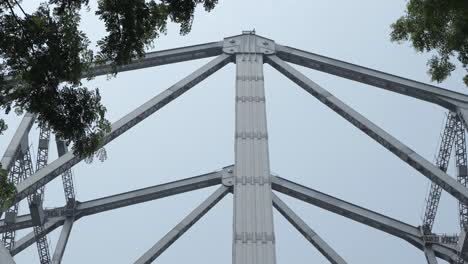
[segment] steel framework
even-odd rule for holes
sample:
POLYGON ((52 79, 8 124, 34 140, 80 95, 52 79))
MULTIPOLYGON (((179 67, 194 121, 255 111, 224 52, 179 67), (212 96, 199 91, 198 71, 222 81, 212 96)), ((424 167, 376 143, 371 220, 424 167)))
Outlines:
MULTIPOLYGON (((240 35, 228 37, 222 41, 149 53, 142 59, 119 68, 120 72, 216 56, 215 58, 186 77, 112 124, 112 129, 105 137, 102 147, 154 113, 227 64, 236 63, 235 156, 234 164, 213 172, 177 181, 83 202, 76 201, 71 168, 83 159, 67 151, 67 147, 61 139, 56 140, 59 158, 46 166, 49 137, 48 130, 41 131, 37 169, 33 173, 28 142, 28 134, 35 119, 35 115, 25 114, 0 163, 9 171, 9 180, 16 184, 17 193, 14 205, 8 209, 0 223, 3 245, 0 245, 0 263, 14 263, 13 256, 37 241, 42 263, 60 263, 74 222, 86 216, 216 185, 220 187, 147 251, 137 258, 135 264, 151 263, 228 193, 233 193, 233 264, 276 264, 274 227, 272 212, 274 207, 314 246, 332 263, 348 263, 272 191, 282 193, 402 239, 419 249, 425 254, 428 263, 437 263, 437 257, 452 263, 463 263, 468 260, 468 239, 466 235, 468 220, 468 178, 465 131, 468 127, 468 95, 459 93, 278 44, 251 31, 245 31, 240 35), (432 184, 424 221, 421 226, 414 226, 276 176, 272 175, 270 171, 263 71, 264 62, 269 64, 302 88, 430 180, 432 184), (436 104, 448 109, 449 113, 435 165, 424 158, 311 80, 288 63, 310 68, 436 104), (431 232, 442 189, 459 200, 461 233, 455 237, 441 236, 431 232), (64 206, 51 209, 42 209, 44 185, 62 174, 66 202, 64 206), (62 230, 51 260, 48 251, 47 234, 61 226, 62 230), (457 177, 451 177, 446 172, 453 144, 454 145, 457 169, 457 177), (30 201, 31 214, 17 216, 18 203, 27 196, 30 201), (14 235, 17 230, 33 227, 34 231, 16 241, 14 235)), ((96 75, 103 75, 111 71, 109 65, 95 66, 96 75)))

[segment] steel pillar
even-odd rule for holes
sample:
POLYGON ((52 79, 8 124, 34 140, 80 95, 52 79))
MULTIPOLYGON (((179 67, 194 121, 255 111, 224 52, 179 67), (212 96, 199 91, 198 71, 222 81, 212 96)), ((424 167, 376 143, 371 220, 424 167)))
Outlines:
POLYGON ((272 198, 270 175, 268 147, 268 139, 266 118, 264 84, 263 75, 263 55, 257 52, 256 35, 245 35, 240 38, 241 53, 236 55, 236 110, 235 155, 234 175, 235 179, 234 189, 233 264, 276 264, 275 247, 275 239, 273 227, 272 198))

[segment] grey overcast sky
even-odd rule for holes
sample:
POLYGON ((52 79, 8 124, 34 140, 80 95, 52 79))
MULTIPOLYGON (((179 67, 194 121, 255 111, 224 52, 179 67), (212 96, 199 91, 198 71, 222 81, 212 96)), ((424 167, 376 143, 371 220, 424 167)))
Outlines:
MULTIPOLYGON (((265 64, 265 77, 271 168, 273 172, 283 177, 417 226, 421 223, 425 197, 429 186, 427 179, 269 66, 265 64)), ((398 45, 389 41, 390 24, 402 15, 407 1, 373 0, 349 1, 342 0, 308 1, 239 0, 233 1, 222 0, 210 14, 197 9, 191 34, 179 36, 177 26, 170 24, 168 34, 157 40, 154 49, 158 50, 215 41, 253 29, 260 35, 286 45, 427 83, 426 62, 429 55, 417 54, 408 44, 398 45)), ((233 163, 235 65, 230 64, 107 146, 108 160, 102 163, 97 161, 90 165, 82 163, 73 168, 78 200, 83 201, 206 173, 233 163)), ((92 263, 132 263, 215 189, 211 188, 112 211, 84 218, 75 223, 63 260, 65 264, 92 263)), ((434 105, 347 80, 295 66, 305 74, 429 160, 433 162, 446 110, 434 105)), ((423 253, 403 240, 296 200, 280 195, 290 206, 349 263, 374 264, 425 263, 423 253)), ((99 87, 108 110, 108 120, 115 121, 188 74, 209 60, 201 60, 124 73, 107 81, 103 76, 85 84, 89 87, 99 87)), ((232 197, 228 195, 171 247, 154 262, 163 264, 184 263, 231 263, 232 213, 232 197)), ((275 210, 274 215, 277 246, 277 263, 329 263, 275 210)), ((435 228, 436 233, 458 233, 457 201, 444 192, 435 228)), ((64 202, 61 180, 58 178, 46 187, 46 207, 62 206, 64 202)), ((84 14, 82 27, 95 42, 104 33, 102 24, 90 13, 84 14)), ((0 151, 4 151, 21 118, 11 115, 6 117, 10 128, 0 139, 0 151)), ((464 72, 456 71, 441 87, 462 92, 467 92, 461 81, 464 72)), ((38 263, 36 246, 32 246, 15 257, 18 264, 38 263)), ((48 236, 52 250, 58 238, 60 228, 48 236)), ((37 150, 37 128, 29 135, 32 148, 37 150)), ((40 1, 22 1, 30 8, 40 1)), ((27 213, 27 205, 22 203, 21 213, 27 213)), ((19 232, 18 238, 30 231, 19 232)), ((451 163, 449 173, 455 171, 451 163)), ((57 157, 54 149, 51 159, 57 157)))

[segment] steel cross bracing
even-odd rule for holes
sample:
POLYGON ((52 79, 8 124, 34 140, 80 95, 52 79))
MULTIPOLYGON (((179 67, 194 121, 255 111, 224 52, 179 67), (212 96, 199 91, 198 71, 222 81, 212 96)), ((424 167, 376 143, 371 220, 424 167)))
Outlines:
MULTIPOLYGON (((275 263, 275 240, 272 213, 273 206, 314 246, 332 263, 347 263, 342 257, 296 214, 274 194, 273 190, 293 197, 386 233, 401 238, 422 251, 429 263, 437 263, 436 257, 455 264, 468 259, 468 245, 466 235, 462 232, 458 239, 458 245, 444 241, 458 238, 424 234, 422 229, 276 176, 270 175, 263 75, 263 63, 269 64, 418 171, 437 186, 446 191, 460 201, 460 223, 466 228, 468 193, 467 187, 465 132, 468 120, 468 95, 451 91, 281 45, 248 31, 240 35, 227 38, 223 41, 148 53, 146 57, 119 68, 119 72, 215 56, 214 59, 114 123, 100 146, 105 145, 151 115, 230 62, 236 63, 236 107, 235 164, 208 174, 84 202, 75 201, 71 170, 82 158, 66 151, 66 147, 62 141, 57 142, 59 158, 22 181, 24 155, 28 149, 27 136, 34 120, 34 115, 25 115, 2 159, 2 166, 10 171, 9 179, 17 183, 16 203, 34 194, 54 178, 62 175, 67 205, 45 210, 41 232, 31 232, 14 243, 5 245, 7 249, 0 247, 0 259, 6 263, 14 263, 12 257, 34 243, 38 235, 44 237, 59 226, 63 227, 53 258, 53 263, 60 263, 74 222, 84 217, 102 212, 216 185, 223 185, 171 230, 149 250, 135 257, 136 263, 150 263, 160 255, 212 207, 229 192, 234 194, 233 239, 233 264, 275 263), (444 133, 438 160, 434 165, 328 92, 291 66, 288 62, 328 73, 440 105, 456 114, 450 114, 450 127, 452 118, 456 116, 454 132, 444 133), (458 172, 456 180, 445 173, 449 154, 453 140, 455 144, 458 172)), ((35 214, 17 216, 13 207, 13 214, 8 213, 0 222, 0 232, 7 236, 10 232, 35 226, 35 214)), ((99 76, 110 71, 110 65, 96 66, 95 71, 99 76)))
MULTIPOLYGON (((450 112, 447 116, 446 123, 442 133, 441 138, 439 149, 435 162, 435 165, 441 170, 445 172, 447 171, 448 166, 451 155, 452 148, 455 138, 455 128, 457 120, 456 113, 450 112)), ((433 182, 430 187, 430 191, 427 200, 423 223, 422 227, 425 234, 431 234, 436 214, 442 191, 441 187, 433 182)))

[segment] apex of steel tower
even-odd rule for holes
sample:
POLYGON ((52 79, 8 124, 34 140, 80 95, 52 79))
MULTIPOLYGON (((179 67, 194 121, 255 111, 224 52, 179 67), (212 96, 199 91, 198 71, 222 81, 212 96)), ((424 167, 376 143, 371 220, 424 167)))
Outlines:
POLYGON ((275 54, 276 50, 275 47, 275 43, 273 40, 260 36, 256 35, 255 30, 250 31, 242 31, 242 34, 224 38, 223 48, 223 52, 228 54, 245 53, 253 53, 269 55, 275 54))

